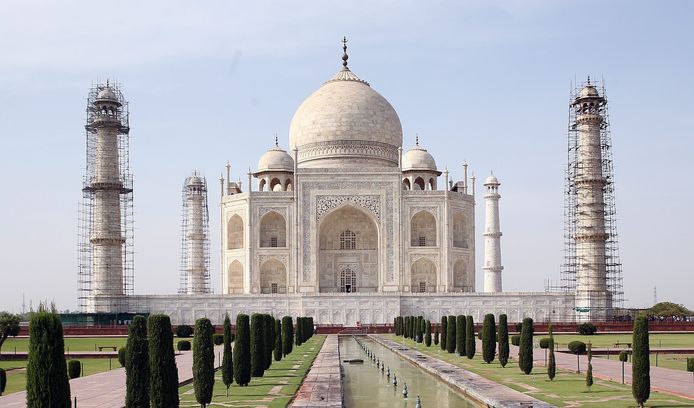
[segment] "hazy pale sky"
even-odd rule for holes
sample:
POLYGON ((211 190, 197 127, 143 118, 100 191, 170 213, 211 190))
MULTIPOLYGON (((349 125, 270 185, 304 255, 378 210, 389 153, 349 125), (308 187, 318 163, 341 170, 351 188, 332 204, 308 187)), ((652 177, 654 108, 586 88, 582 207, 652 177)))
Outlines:
MULTIPOLYGON (((6 0, 0 3, 0 167, 4 179, 0 207, 0 310, 21 311, 22 294, 35 305, 41 300, 54 300, 59 309, 77 308, 77 213, 85 164, 85 106, 88 89, 95 81, 113 78, 121 83, 131 111, 131 161, 135 190, 135 293, 175 294, 179 283, 181 184, 193 168, 209 177, 213 284, 219 293, 219 260, 218 177, 229 159, 235 177, 243 179, 277 135, 286 149, 290 119, 301 102, 341 67, 341 36, 349 36, 350 68, 393 104, 403 124, 405 149, 413 145, 416 132, 441 169, 447 165, 454 180, 460 179, 465 158, 481 180, 493 169, 501 182, 502 259, 505 291, 543 291, 545 279, 558 280, 563 256, 563 196, 569 90, 573 81, 583 81, 587 75, 606 81, 612 132, 619 234, 626 300, 629 306, 651 306, 656 286, 659 298, 694 307, 690 232, 694 227, 690 209, 694 196, 686 179, 691 175, 694 48, 694 4, 686 1, 334 1, 250 2, 130 1, 110 2, 6 0)), ((483 226, 482 183, 477 184, 477 290, 482 290, 483 226)))

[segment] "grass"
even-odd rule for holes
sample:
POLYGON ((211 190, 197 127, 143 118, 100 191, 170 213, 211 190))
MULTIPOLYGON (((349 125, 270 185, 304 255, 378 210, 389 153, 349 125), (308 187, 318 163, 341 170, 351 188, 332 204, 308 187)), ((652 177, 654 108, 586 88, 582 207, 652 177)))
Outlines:
MULTIPOLYGON (((597 379, 589 392, 585 384, 585 379, 584 375, 557 369, 557 374, 554 381, 549 381, 545 367, 536 365, 530 375, 523 374, 518 367, 517 361, 511 359, 505 368, 501 368, 497 360, 490 364, 485 364, 481 357, 481 350, 477 350, 476 356, 472 360, 442 351, 439 346, 427 347, 409 340, 392 335, 385 335, 389 339, 418 350, 426 354, 456 365, 494 381, 559 407, 595 408, 608 406, 612 408, 633 407, 634 403, 631 392, 631 386, 597 379)), ((694 400, 692 400, 652 391, 647 406, 694 407, 694 400)))
MULTIPOLYGON (((4 395, 25 390, 26 386, 26 371, 27 361, 16 361, 0 360, 0 368, 7 370, 7 386, 4 395)), ((109 370, 109 359, 79 359, 83 364, 83 368, 84 376, 90 375, 109 370)), ((120 365, 116 359, 111 359, 112 369, 120 368, 120 365)))
MULTIPOLYGON (((305 343, 298 347, 295 346, 291 354, 285 357, 279 362, 273 360, 273 364, 263 377, 259 378, 254 377, 248 386, 240 387, 234 383, 229 390, 229 397, 226 397, 226 389, 222 381, 221 371, 217 371, 215 378, 212 405, 232 406, 281 408, 286 407, 293 398, 309 370, 325 339, 325 336, 319 335, 313 337, 305 343)), ((192 384, 180 388, 181 407, 198 407, 195 397, 192 384)))
MULTIPOLYGON (((80 351, 84 352, 95 351, 95 346, 115 346, 116 350, 121 347, 125 346, 128 337, 68 337, 64 339, 66 352, 71 352, 80 351)), ((3 345, 2 350, 3 353, 12 353, 16 350, 18 352, 27 352, 29 345, 29 337, 23 337, 21 338, 8 338, 3 345)), ((180 339, 176 338, 174 342, 180 339)), ((107 352, 112 350, 103 350, 107 352)))
MULTIPOLYGON (((598 334, 589 336, 574 334, 555 334, 555 344, 559 344, 562 349, 565 349, 568 343, 575 340, 581 341, 587 344, 589 341, 595 348, 625 349, 626 345, 615 347, 615 343, 632 343, 632 334, 598 334)), ((690 348, 694 349, 694 333, 681 334, 649 334, 649 343, 651 348, 690 348)), ((548 337, 544 335, 537 335, 536 341, 543 337, 548 337)))
MULTIPOLYGON (((658 353, 657 358, 657 366, 656 363, 656 355, 653 351, 650 356, 650 361, 651 367, 659 367, 673 369, 682 371, 686 371, 687 365, 687 357, 693 357, 694 353, 688 355, 686 354, 672 354, 658 353)), ((609 357, 613 360, 619 358, 616 354, 609 357)), ((607 356, 601 356, 593 356, 598 358, 607 358, 607 356)))

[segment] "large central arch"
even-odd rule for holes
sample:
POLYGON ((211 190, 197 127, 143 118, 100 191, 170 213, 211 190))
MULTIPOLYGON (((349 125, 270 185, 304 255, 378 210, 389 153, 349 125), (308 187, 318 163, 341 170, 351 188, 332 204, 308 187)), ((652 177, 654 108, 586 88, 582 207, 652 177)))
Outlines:
POLYGON ((351 205, 345 205, 324 216, 319 225, 318 266, 319 292, 377 292, 379 285, 378 278, 379 260, 379 240, 378 227, 374 219, 367 212, 351 205), (349 289, 345 289, 345 274, 354 275, 355 281, 350 280, 349 289))

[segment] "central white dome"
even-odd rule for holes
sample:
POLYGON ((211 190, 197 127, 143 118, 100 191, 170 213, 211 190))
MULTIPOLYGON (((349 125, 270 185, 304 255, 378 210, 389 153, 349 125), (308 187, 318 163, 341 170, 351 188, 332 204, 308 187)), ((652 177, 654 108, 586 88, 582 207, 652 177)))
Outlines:
POLYGON ((368 83, 360 79, 345 66, 330 80, 326 82, 300 105, 293 118, 290 127, 289 143, 290 149, 298 148, 298 166, 303 167, 341 167, 354 166, 381 167, 385 166, 394 167, 398 165, 398 150, 402 145, 402 127, 397 113, 388 101, 370 87, 368 83))

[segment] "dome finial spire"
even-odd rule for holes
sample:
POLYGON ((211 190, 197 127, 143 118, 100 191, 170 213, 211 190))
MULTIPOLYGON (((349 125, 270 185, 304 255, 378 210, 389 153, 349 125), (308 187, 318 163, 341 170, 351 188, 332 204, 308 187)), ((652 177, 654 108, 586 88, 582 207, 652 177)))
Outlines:
POLYGON ((275 135, 275 141, 276 147, 279 147, 277 133, 275 135))
POLYGON ((419 144, 419 137, 417 132, 416 134, 416 145, 418 148, 419 144))
POLYGON ((347 40, 346 36, 344 36, 342 41, 343 45, 343 55, 342 57, 343 63, 342 63, 344 68, 347 69, 348 62, 347 45, 348 40, 347 40))
POLYGON ((588 75, 587 78, 587 85, 591 85, 590 75, 588 75))

